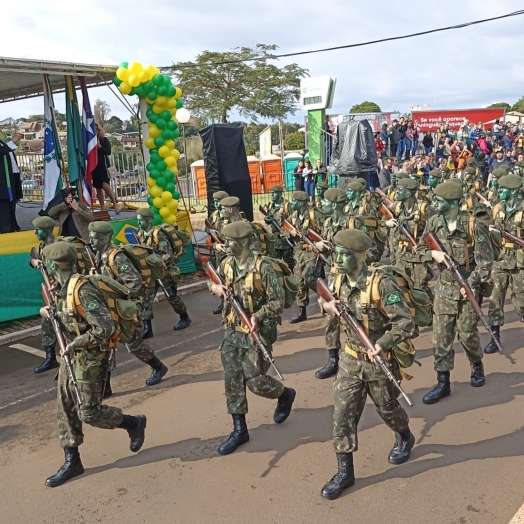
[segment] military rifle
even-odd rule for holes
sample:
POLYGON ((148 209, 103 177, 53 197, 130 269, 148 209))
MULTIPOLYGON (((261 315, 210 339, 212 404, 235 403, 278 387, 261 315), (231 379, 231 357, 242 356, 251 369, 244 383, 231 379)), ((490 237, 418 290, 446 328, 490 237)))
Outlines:
POLYGON ((278 377, 283 381, 283 377, 275 365, 274 360, 265 347, 261 340, 259 333, 252 329, 250 318, 244 310, 235 296, 230 290, 225 287, 218 273, 211 263, 208 260, 205 267, 205 271, 207 275, 214 284, 224 286, 225 296, 226 299, 230 304, 245 327, 249 329, 249 334, 265 359, 269 362, 274 369, 278 377))
POLYGON ((212 238, 214 243, 219 244, 223 244, 223 240, 219 237, 218 232, 214 226, 208 218, 206 218, 205 221, 205 226, 209 229, 209 233, 212 238))
POLYGON ((382 199, 383 204, 384 204, 389 207, 393 205, 393 201, 390 200, 387 196, 380 188, 376 188, 375 191, 375 193, 379 195, 382 199))
POLYGON ((42 284, 42 293, 45 305, 48 307, 49 319, 54 329, 59 347, 60 347, 61 355, 65 362, 67 368, 71 383, 75 392, 79 407, 83 404, 80 392, 73 368, 71 360, 67 351, 67 343, 61 328, 59 319, 56 308, 56 298, 54 290, 45 267, 36 249, 33 247, 31 250, 31 258, 40 261, 38 268, 41 273, 44 280, 42 284))
MULTIPOLYGON (((458 265, 454 259, 450 257, 445 257, 444 264, 461 289, 463 289, 468 300, 474 309, 477 316, 491 336, 500 352, 502 351, 502 347, 499 341, 494 336, 492 330, 483 314, 480 306, 476 299, 475 295, 465 278, 461 274, 458 265)), ((424 236, 424 241, 431 250, 443 252, 447 254, 441 246, 436 237, 433 233, 429 233, 424 236)))
MULTIPOLYGON (((365 348, 373 353, 376 351, 375 344, 369 337, 364 328, 356 318, 352 314, 348 307, 341 303, 337 303, 336 307, 340 314, 340 316, 344 322, 358 337, 365 348)), ((404 398, 409 406, 413 406, 413 402, 401 386, 400 383, 380 355, 374 355, 374 359, 386 376, 394 385, 404 398)), ((320 297, 327 302, 331 302, 335 299, 324 280, 318 278, 317 285, 317 291, 320 297)))
POLYGON ((92 248, 90 244, 86 244, 86 252, 90 262, 92 269, 94 269, 97 274, 100 274, 100 271, 95 259, 95 257, 92 248))
POLYGON ((328 249, 328 251, 332 252, 334 248, 333 244, 330 242, 325 241, 320 235, 313 230, 309 229, 308 234, 309 239, 316 243, 319 242, 323 242, 327 245, 328 249))
MULTIPOLYGON (((282 229, 274 218, 274 217, 268 215, 267 210, 261 205, 259 205, 259 210, 271 223, 280 234, 282 233, 282 229)), ((289 245, 293 250, 296 247, 292 244, 288 238, 285 239, 289 245)))
POLYGON ((476 195, 480 202, 487 206, 487 207, 491 209, 493 207, 489 200, 480 193, 476 191, 476 195))

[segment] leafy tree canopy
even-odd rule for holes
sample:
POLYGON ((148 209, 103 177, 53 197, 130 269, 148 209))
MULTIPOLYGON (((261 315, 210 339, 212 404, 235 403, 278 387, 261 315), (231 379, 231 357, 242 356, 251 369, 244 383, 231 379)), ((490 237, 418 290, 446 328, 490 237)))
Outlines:
POLYGON ((351 108, 349 112, 352 113, 362 113, 381 112, 381 108, 376 103, 367 101, 355 105, 351 108))
POLYGON ((510 111, 511 109, 511 105, 505 102, 498 102, 488 106, 488 108, 503 108, 507 111, 510 111))

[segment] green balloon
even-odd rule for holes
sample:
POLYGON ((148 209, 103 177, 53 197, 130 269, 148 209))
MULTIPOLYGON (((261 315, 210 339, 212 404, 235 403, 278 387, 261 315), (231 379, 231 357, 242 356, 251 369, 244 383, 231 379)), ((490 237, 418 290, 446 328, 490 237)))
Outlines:
POLYGON ((183 107, 183 103, 182 98, 181 100, 180 98, 176 100, 176 109, 179 109, 183 107))
POLYGON ((176 93, 176 88, 172 85, 166 87, 166 94, 165 96, 169 98, 173 97, 176 93))
POLYGON ((173 181, 175 176, 173 172, 170 170, 166 170, 163 174, 163 176, 167 182, 171 182, 173 181))
POLYGON ((150 151, 150 158, 152 165, 153 163, 158 170, 157 164, 163 159, 157 154, 159 153, 153 153, 155 152, 150 151))
POLYGON ((119 63, 119 67, 124 68, 126 68, 127 69, 129 65, 128 62, 124 62, 126 61, 119 63))
POLYGON ((163 84, 156 89, 158 95, 161 96, 165 96, 166 92, 166 88, 163 84))
POLYGON ((122 81, 123 80, 121 80, 116 76, 115 77, 114 75, 113 82, 118 88, 121 85, 122 81))
POLYGON ((149 162, 146 166, 146 170, 149 172, 151 172, 154 168, 155 170, 155 166, 153 162, 149 162))
POLYGON ((161 173, 167 169, 167 164, 162 160, 160 160, 160 161, 156 163, 156 167, 161 173))
POLYGON ((140 97, 141 98, 145 98, 146 96, 146 92, 143 86, 144 85, 139 85, 136 89, 136 95, 140 97))
POLYGON ((157 226, 162 224, 163 220, 163 219, 160 214, 155 214, 153 217, 153 225, 157 226))
POLYGON ((149 120, 151 120, 151 117, 154 113, 152 109, 150 108, 149 107, 146 111, 146 115, 149 120))
POLYGON ((180 198, 180 194, 177 190, 173 191, 173 198, 177 200, 180 198))
POLYGON ((159 117, 158 116, 158 115, 153 112, 152 111, 152 115, 149 117, 149 121, 153 123, 153 124, 157 124, 156 123, 159 117))
POLYGON ((158 147, 159 147, 163 146, 165 141, 164 138, 160 137, 156 137, 154 140, 155 145, 158 147))
POLYGON ((160 113, 160 117, 166 121, 166 123, 171 120, 172 116, 171 112, 167 110, 165 110, 160 113))
POLYGON ((178 129, 178 125, 176 121, 172 120, 169 120, 167 123, 167 129, 174 131, 178 129))
POLYGON ((161 175, 160 171, 156 168, 155 168, 151 170, 150 173, 151 178, 156 179, 161 176, 161 175))
POLYGON ((166 140, 174 139, 173 138, 173 131, 170 130, 166 123, 166 130, 165 128, 162 132, 162 137, 166 140))
POLYGON ((180 135, 180 131, 178 128, 173 131, 173 139, 175 139, 179 137, 180 135))
POLYGON ((150 80, 148 81, 146 81, 143 85, 147 92, 154 91, 155 89, 155 87, 154 83, 150 80))
POLYGON ((161 188, 165 187, 167 183, 165 178, 163 176, 156 178, 156 182, 157 186, 161 187, 161 188))
POLYGON ((152 79, 153 84, 157 87, 162 85, 164 80, 162 75, 160 74, 155 74, 152 79))
POLYGON ((133 96, 136 95, 136 88, 133 87, 131 90, 131 93, 130 91, 129 96, 133 96))
POLYGON ((162 130, 166 128, 166 122, 163 118, 159 117, 158 119, 157 117, 156 123, 155 123, 158 128, 162 130))
POLYGON ((152 100, 156 100, 157 96, 157 94, 155 90, 150 90, 146 92, 147 99, 148 98, 152 100))
POLYGON ((154 198, 155 197, 149 196, 147 200, 147 202, 150 208, 151 207, 153 206, 153 202, 154 198))
POLYGON ((163 80, 164 86, 168 87, 172 85, 172 81, 170 76, 168 75, 163 75, 163 80))
POLYGON ((158 214, 159 210, 160 209, 154 206, 155 205, 150 205, 150 209, 154 214, 158 214))
POLYGON ((167 182, 164 188, 164 190, 169 192, 173 194, 175 190, 175 184, 172 182, 167 182))

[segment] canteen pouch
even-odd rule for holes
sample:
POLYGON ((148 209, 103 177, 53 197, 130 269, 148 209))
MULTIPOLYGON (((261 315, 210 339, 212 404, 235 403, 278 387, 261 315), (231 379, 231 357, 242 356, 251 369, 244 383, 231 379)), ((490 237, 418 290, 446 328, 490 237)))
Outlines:
POLYGON ((78 383, 87 384, 92 385, 96 383, 101 372, 102 362, 106 356, 106 352, 82 351, 84 352, 77 353, 74 360, 74 371, 75 377, 78 383))

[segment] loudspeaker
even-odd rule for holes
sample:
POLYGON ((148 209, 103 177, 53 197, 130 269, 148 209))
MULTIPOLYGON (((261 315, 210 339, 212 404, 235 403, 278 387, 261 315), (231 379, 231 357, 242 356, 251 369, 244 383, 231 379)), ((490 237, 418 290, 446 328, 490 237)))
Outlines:
POLYGON ((247 219, 253 221, 253 209, 251 184, 243 135, 243 127, 241 123, 230 123, 228 124, 214 124, 200 130, 199 133, 203 141, 204 163, 206 176, 208 205, 208 216, 214 211, 213 193, 220 190, 226 191, 230 196, 237 196, 240 200, 240 209, 244 212, 247 219))

